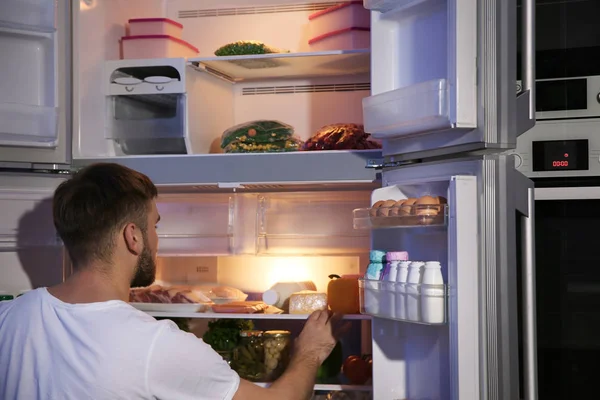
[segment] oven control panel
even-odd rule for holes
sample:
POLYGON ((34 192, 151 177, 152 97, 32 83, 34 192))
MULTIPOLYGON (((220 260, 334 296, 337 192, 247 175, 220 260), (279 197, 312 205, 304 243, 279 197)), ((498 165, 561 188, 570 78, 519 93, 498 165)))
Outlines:
POLYGON ((518 138, 516 151, 514 151, 516 168, 525 175, 531 178, 540 178, 586 176, 600 176, 600 119, 582 119, 572 120, 537 121, 536 126, 518 138))

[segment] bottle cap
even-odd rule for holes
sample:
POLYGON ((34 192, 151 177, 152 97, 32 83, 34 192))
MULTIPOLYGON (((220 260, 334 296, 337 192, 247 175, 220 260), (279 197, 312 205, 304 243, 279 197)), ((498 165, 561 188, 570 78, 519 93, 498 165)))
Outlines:
POLYGON ((276 290, 269 289, 263 293, 262 299, 265 304, 269 305, 276 305, 279 300, 279 294, 276 290))
POLYGON ((426 262, 424 266, 426 268, 441 268, 441 266, 440 262, 428 261, 430 262, 426 262))
POLYGON ((386 253, 386 257, 387 261, 406 261, 410 258, 408 252, 402 251, 400 252, 390 252, 386 253))
POLYGON ((371 250, 370 253, 370 260, 371 262, 380 263, 384 263, 386 258, 386 252, 379 250, 371 250))

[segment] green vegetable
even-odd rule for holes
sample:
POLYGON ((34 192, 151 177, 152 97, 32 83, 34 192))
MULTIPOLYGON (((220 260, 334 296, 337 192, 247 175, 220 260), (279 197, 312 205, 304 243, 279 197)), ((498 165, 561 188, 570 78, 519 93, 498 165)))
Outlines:
POLYGON ((222 319, 214 321, 208 323, 209 328, 203 337, 204 342, 208 344, 216 351, 232 351, 237 345, 239 341, 239 332, 245 330, 253 330, 254 324, 251 320, 231 319, 222 319))
POLYGON ((221 147, 225 148, 233 142, 245 143, 266 144, 285 141, 289 139, 294 135, 294 131, 293 127, 278 121, 268 120, 251 121, 234 126, 228 129, 222 134, 221 143, 221 147))
POLYGON ((341 343, 337 341, 337 343, 329 357, 327 358, 319 368, 317 372, 317 381, 322 381, 327 379, 336 377, 340 373, 343 363, 343 355, 341 343))
POLYGON ((216 50, 214 54, 217 56, 224 56, 247 55, 259 54, 280 53, 280 50, 264 44, 264 43, 256 41, 238 41, 233 43, 227 44, 223 46, 216 50))

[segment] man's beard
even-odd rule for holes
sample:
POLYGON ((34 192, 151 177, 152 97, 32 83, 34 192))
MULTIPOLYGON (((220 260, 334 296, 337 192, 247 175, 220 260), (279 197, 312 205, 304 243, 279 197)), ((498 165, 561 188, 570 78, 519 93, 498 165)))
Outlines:
POLYGON ((156 264, 154 258, 150 252, 147 237, 145 233, 143 233, 144 247, 139 257, 137 262, 133 279, 131 280, 130 287, 145 287, 151 285, 155 281, 156 269, 156 264))

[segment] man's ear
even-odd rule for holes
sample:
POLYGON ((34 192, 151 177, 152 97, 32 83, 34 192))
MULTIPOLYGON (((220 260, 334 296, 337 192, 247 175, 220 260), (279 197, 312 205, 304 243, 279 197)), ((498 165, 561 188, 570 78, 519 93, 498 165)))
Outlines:
POLYGON ((133 223, 129 223, 124 227, 123 234, 124 241, 126 246, 130 253, 134 255, 140 255, 143 249, 143 239, 141 230, 133 223))

